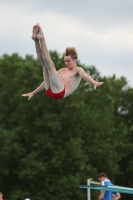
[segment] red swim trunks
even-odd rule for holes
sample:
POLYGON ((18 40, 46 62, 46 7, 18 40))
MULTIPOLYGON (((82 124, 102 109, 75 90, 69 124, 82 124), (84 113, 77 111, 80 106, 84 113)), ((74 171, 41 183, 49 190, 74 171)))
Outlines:
POLYGON ((65 92, 65 87, 64 90, 62 92, 58 93, 53 93, 50 88, 47 90, 46 91, 47 96, 49 96, 49 97, 57 100, 60 99, 64 98, 65 92))

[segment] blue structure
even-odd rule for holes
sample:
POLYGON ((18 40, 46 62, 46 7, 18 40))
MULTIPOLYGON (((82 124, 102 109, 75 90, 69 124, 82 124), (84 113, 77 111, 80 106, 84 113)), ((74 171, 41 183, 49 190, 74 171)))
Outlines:
POLYGON ((118 186, 109 186, 95 185, 81 185, 78 187, 83 188, 89 189, 100 190, 104 190, 108 191, 117 192, 129 194, 133 194, 133 188, 124 187, 118 186))

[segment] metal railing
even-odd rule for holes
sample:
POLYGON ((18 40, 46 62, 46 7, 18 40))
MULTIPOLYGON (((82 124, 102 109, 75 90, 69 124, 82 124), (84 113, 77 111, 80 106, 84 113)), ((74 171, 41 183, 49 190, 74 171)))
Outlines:
MULTIPOLYGON (((93 181, 92 178, 88 178, 90 179, 87 179, 87 185, 100 185, 100 182, 93 181)), ((87 190, 87 200, 91 200, 91 191, 88 187, 87 190)))

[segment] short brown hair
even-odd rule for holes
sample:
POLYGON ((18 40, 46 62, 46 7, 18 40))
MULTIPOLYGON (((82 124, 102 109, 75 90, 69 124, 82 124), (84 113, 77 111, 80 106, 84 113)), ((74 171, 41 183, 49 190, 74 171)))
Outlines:
POLYGON ((67 47, 65 52, 64 56, 69 56, 70 55, 72 59, 76 59, 77 61, 78 55, 76 49, 73 47, 67 47))
POLYGON ((104 173, 100 173, 98 176, 98 178, 104 177, 107 178, 107 175, 104 173))

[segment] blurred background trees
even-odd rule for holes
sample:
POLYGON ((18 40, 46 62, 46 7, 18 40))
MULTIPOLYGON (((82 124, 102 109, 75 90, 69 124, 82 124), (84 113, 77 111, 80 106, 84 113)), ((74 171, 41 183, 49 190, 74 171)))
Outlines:
MULTIPOLYGON (((27 93, 33 91, 43 80, 41 63, 28 54, 24 59, 17 54, 8 55, 4 54, 0 59, 0 191, 4 193, 5 199, 18 200, 22 200, 28 197, 32 200, 38 200, 42 199, 47 200, 57 200, 61 199, 68 200, 72 199, 77 200, 86 199, 86 189, 79 189, 79 184, 86 184, 86 179, 91 178, 97 181, 97 175, 102 172, 106 173, 114 184, 125 186, 132 187, 133 159, 133 88, 129 86, 125 77, 117 78, 114 74, 110 77, 102 77, 94 66, 85 66, 78 61, 78 65, 83 67, 90 76, 99 81, 104 81, 105 84, 93 91, 93 86, 83 80, 77 90, 70 96, 61 100, 53 100, 46 96, 45 91, 42 91, 34 96, 29 102, 26 98, 21 96, 22 93, 27 93)), ((63 55, 59 55, 56 51, 51 51, 51 57, 58 69, 64 66, 63 55)), ((99 191, 92 191, 92 199, 97 199, 99 191)), ((122 194, 122 200, 132 199, 131 195, 122 194)))

